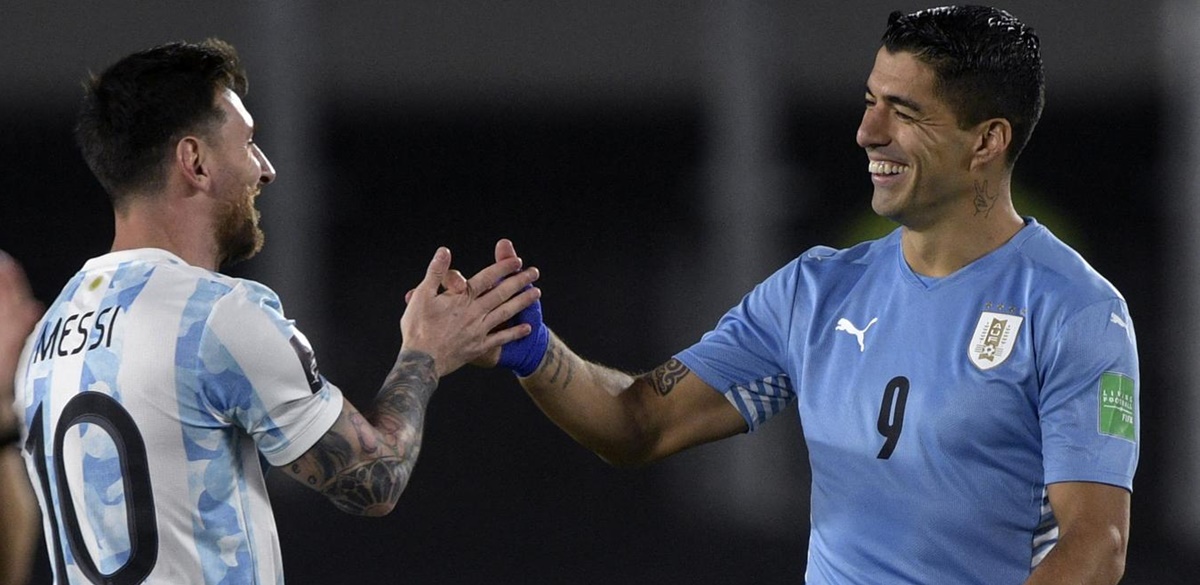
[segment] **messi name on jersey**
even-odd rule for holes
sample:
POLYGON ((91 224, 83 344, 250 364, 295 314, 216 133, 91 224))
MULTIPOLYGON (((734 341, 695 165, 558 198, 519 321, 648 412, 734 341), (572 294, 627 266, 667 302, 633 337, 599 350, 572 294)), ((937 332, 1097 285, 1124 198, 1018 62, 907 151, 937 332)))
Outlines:
POLYGON ((108 348, 111 344, 114 330, 118 315, 121 311, 121 306, 114 305, 95 312, 91 311, 81 314, 73 314, 52 322, 46 321, 33 348, 31 363, 36 363, 45 359, 78 354, 85 349, 91 350, 103 345, 108 348))

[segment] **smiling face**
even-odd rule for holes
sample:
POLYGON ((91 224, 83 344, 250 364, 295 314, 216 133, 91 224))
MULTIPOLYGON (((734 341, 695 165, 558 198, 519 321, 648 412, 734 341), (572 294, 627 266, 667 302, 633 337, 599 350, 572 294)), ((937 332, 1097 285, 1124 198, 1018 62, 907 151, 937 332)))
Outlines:
POLYGON ((867 82, 865 111, 857 134, 857 143, 865 149, 869 160, 868 168, 874 187, 872 206, 876 213, 914 229, 925 228, 958 214, 970 211, 972 198, 971 163, 977 138, 974 129, 960 129, 956 115, 935 93, 936 81, 934 71, 909 52, 891 53, 881 47, 867 82))
POLYGON ((218 94, 217 103, 225 116, 214 133, 215 160, 219 161, 214 171, 214 191, 217 209, 214 221, 219 264, 229 264, 250 258, 260 250, 265 237, 259 226, 259 213, 253 204, 262 187, 274 179, 276 173, 265 155, 253 140, 254 122, 238 95, 227 89, 218 94))

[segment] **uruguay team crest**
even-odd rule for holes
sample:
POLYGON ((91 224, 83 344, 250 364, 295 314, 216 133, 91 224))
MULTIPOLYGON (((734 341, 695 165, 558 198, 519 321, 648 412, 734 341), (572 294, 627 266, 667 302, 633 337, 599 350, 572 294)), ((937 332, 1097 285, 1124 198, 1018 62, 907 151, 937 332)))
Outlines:
POLYGON ((982 370, 987 370, 1003 364, 1011 354, 1024 317, 1015 315, 985 311, 981 313, 968 349, 968 357, 973 364, 982 370))

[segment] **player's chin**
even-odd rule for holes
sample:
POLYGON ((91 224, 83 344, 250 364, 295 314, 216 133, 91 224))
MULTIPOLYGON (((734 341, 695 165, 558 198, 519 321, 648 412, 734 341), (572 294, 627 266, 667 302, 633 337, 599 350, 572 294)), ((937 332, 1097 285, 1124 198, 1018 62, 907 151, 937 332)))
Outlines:
POLYGON ((871 202, 872 209, 879 216, 895 220, 906 215, 910 211, 913 204, 913 187, 907 183, 898 183, 893 185, 875 185, 871 202))
POLYGON ((222 244, 221 266, 231 266, 251 258, 261 251, 265 243, 265 235, 257 225, 247 222, 237 236, 226 239, 222 244))
POLYGON ((873 211, 879 216, 887 218, 895 218, 899 213, 898 205, 895 202, 895 197, 890 193, 880 193, 880 190, 877 186, 871 202, 873 211))

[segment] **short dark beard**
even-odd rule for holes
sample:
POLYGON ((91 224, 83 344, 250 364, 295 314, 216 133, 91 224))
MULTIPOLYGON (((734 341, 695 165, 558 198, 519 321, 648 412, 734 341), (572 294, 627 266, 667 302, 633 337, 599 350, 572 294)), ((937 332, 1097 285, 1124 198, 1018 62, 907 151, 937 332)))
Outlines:
POLYGON ((230 266, 252 257, 263 248, 264 234, 258 225, 259 213, 253 204, 259 189, 258 185, 247 188, 243 196, 225 206, 216 220, 216 240, 219 266, 230 266))

